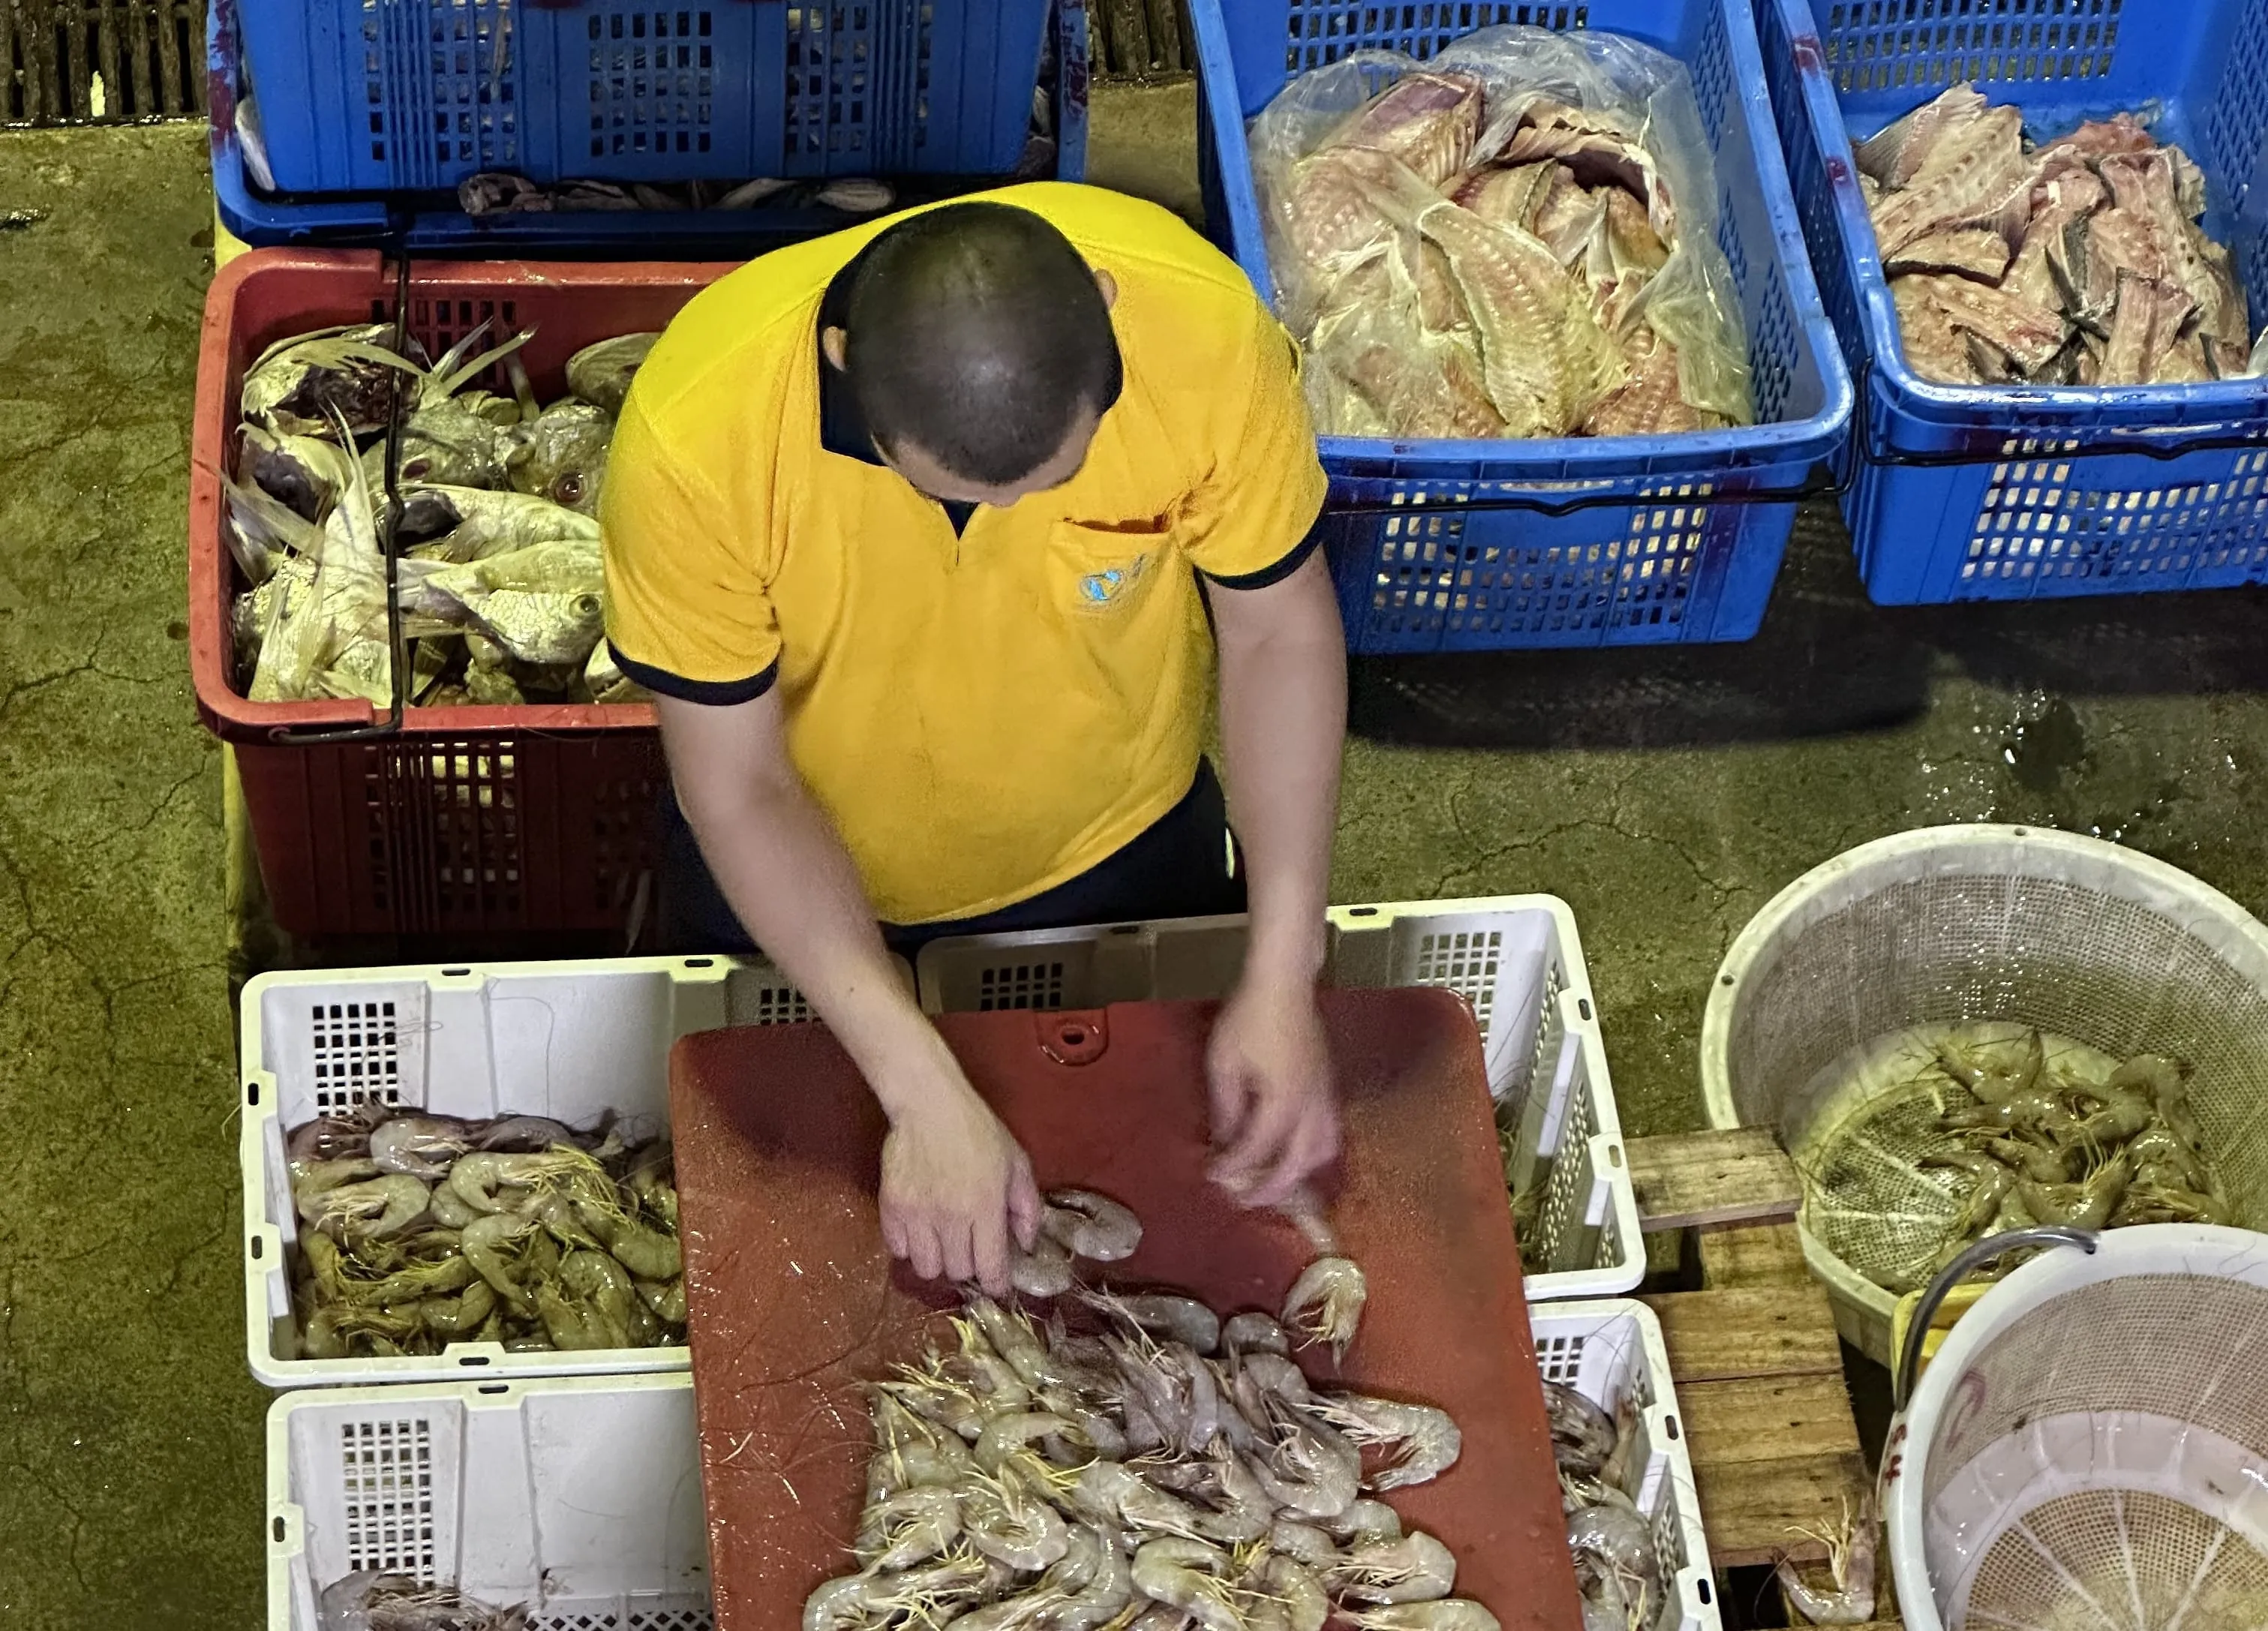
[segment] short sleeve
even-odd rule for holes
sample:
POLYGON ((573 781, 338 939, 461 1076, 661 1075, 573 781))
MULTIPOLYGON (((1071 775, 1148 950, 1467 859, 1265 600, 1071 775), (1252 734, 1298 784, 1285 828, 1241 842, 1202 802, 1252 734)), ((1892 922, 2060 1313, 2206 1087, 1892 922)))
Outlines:
POLYGON ((1188 558, 1209 579, 1229 587, 1258 587, 1287 574, 1307 555, 1328 486, 1300 379, 1297 345, 1256 298, 1240 372, 1245 380, 1239 399, 1219 418, 1210 453, 1211 471, 1194 493, 1189 516, 1188 558))
POLYGON ((672 455, 633 393, 613 442, 600 505, 608 643, 624 674, 659 694, 718 706, 748 702, 768 691, 777 674, 781 644, 774 611, 756 562, 764 558, 763 540, 751 535, 759 520, 736 513, 698 472, 672 455))

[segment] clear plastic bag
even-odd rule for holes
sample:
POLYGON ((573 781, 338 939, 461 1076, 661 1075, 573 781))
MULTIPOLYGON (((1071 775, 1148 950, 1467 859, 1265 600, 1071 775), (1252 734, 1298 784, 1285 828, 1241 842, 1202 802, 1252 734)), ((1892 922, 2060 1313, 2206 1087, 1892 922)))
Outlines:
POLYGON ((1753 422, 1753 402, 1737 290, 1717 240, 1715 166, 1686 68, 1653 48, 1613 33, 1504 26, 1466 35, 1425 62, 1395 52, 1367 49, 1300 76, 1252 122, 1248 135, 1282 315, 1308 349, 1308 391, 1320 429, 1333 434, 1494 437, 1690 430, 1753 422), (1385 356, 1401 358, 1403 378, 1381 378, 1385 356), (1675 392, 1659 349, 1675 348, 1675 392), (1476 409, 1471 387, 1476 368, 1484 395, 1476 409))

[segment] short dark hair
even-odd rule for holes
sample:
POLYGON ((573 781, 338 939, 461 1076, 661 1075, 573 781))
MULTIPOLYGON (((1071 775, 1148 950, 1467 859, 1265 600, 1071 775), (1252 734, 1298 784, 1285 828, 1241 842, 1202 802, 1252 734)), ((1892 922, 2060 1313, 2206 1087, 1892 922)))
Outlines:
POLYGON ((996 486, 1021 481, 1058 452, 1080 410, 1106 411, 1119 393, 1121 361, 1107 305, 1086 262, 1062 232, 1030 209, 970 201, 921 212, 879 234, 863 253, 846 302, 846 372, 870 435, 883 450, 910 443, 961 479, 996 486))

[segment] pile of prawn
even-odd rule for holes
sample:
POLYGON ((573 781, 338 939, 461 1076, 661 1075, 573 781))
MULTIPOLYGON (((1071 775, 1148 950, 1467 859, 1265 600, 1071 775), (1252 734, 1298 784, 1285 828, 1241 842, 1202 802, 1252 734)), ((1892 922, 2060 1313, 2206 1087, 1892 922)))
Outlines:
POLYGON ((1570 1547, 1583 1600, 1585 1631, 1639 1631, 1657 1620, 1666 1597, 1662 1565, 1651 1528, 1629 1495, 1640 1471, 1632 1465, 1638 1448, 1633 1412, 1627 1399, 1613 1415, 1572 1388, 1547 1380, 1543 1386, 1570 1547))
POLYGON ((1359 1266, 1336 1254, 1319 1257, 1292 1287, 1278 1317, 1251 1311, 1226 1319, 1194 1298, 1094 1289, 1068 1273, 1071 1258, 1116 1262, 1135 1250, 1141 1226, 1129 1210, 1101 1196, 1070 1190, 1049 1194, 1040 1245, 1015 1277, 1057 1301, 1043 1319, 973 1293, 952 1322, 953 1350, 931 1349, 869 1390, 874 1444, 853 1572, 822 1584, 806 1601, 803 1631, 873 1631, 951 1621, 967 1631, 1319 1631, 1333 1615, 1365 1631, 1497 1631, 1498 1620, 1478 1604, 1452 1598, 1455 1560, 1434 1536, 1404 1530, 1392 1507, 1372 1496, 1434 1478, 1457 1460, 1462 1436, 1447 1413, 1423 1405, 1313 1389, 1292 1355, 1295 1344, 1344 1347, 1354 1339, 1366 1289, 1359 1266))
POLYGON ((295 1291, 299 1356, 314 1359, 438 1354, 453 1342, 497 1342, 508 1351, 581 1350, 681 1344, 686 1318, 672 1154, 666 1140, 628 1141, 618 1128, 585 1135, 545 1117, 512 1115, 481 1123, 368 1106, 350 1116, 318 1118, 287 1137, 288 1169, 300 1230, 295 1291))
POLYGON ((467 1596, 448 1586, 424 1584, 408 1576, 366 1569, 344 1576, 324 1590, 318 1601, 318 1631, 529 1631, 529 1620, 524 1605, 498 1608, 467 1596))
MULTIPOLYGON (((2101 1074, 2073 1062, 2088 1049, 2063 1047, 2053 1063, 2040 1030, 2021 1028, 2012 1038, 1992 1035, 2007 1026, 1957 1026, 1934 1046, 1935 1069, 1961 1100, 1940 1110, 1936 1125, 1962 1146, 1923 1156, 1922 1164, 1966 1174, 1968 1189, 1932 1269, 1941 1268, 1973 1241, 2038 1223, 2091 1229, 2167 1222, 2229 1224, 2234 1215, 2220 1176, 2211 1160, 2188 1093, 2189 1065, 2161 1055, 2143 1054, 2101 1074)), ((1915 1289, 1903 1280, 1889 1289, 1915 1289)))

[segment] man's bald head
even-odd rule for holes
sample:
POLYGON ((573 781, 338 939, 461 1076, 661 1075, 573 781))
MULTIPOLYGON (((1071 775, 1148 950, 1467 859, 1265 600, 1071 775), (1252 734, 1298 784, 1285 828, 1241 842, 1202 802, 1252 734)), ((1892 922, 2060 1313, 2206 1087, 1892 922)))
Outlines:
POLYGON ((843 352, 849 380, 876 446, 895 463, 909 448, 962 481, 986 488, 1013 488, 1059 459, 1075 431, 1086 437, 1118 392, 1121 364, 1106 297, 1093 270, 1060 231, 1031 210, 974 201, 913 215, 877 237, 864 253, 849 294, 843 352))

